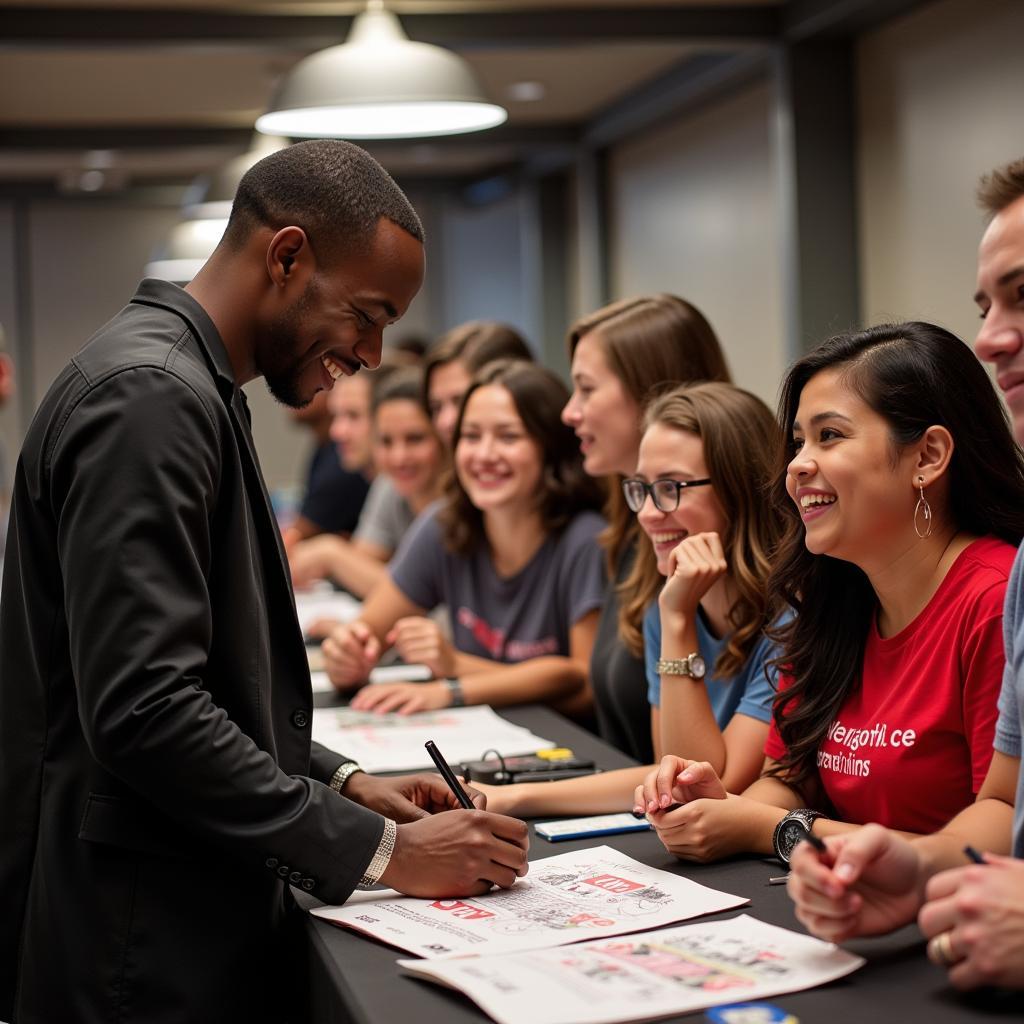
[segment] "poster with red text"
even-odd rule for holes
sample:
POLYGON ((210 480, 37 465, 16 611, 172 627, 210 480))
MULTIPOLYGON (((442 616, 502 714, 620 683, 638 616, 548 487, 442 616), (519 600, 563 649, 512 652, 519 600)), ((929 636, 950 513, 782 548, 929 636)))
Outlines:
POLYGON ((425 958, 502 952, 556 946, 659 927, 748 904, 748 899, 714 890, 677 875, 647 866, 604 845, 531 862, 529 874, 509 890, 497 890, 476 898, 430 900, 405 897, 392 891, 357 893, 343 906, 317 908, 312 913, 330 922, 365 934, 425 958))

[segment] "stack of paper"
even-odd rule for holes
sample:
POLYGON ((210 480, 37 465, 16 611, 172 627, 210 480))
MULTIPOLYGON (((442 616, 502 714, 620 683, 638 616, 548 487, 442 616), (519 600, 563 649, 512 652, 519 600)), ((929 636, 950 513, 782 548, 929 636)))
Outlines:
POLYGON ((395 771, 412 771, 434 767, 423 746, 427 740, 433 740, 450 763, 480 759, 486 750, 496 750, 505 756, 528 754, 553 746, 553 742, 502 719, 487 705, 461 708, 452 708, 409 715, 381 714, 345 708, 318 708, 314 710, 312 736, 314 740, 355 760, 368 772, 395 771))
POLYGON ((709 1007, 799 991, 838 979, 861 967, 865 961, 830 944, 743 915, 730 920, 671 927, 617 939, 601 939, 571 946, 554 954, 549 950, 430 961, 398 961, 407 973, 463 991, 499 1024, 608 1024, 678 1015, 709 1007))

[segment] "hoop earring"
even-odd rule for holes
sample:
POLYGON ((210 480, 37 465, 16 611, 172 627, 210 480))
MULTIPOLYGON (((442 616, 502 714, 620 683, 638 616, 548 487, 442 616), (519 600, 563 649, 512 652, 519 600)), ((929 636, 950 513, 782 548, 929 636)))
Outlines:
POLYGON ((913 520, 915 532, 920 539, 925 539, 931 536, 933 528, 932 511, 929 503, 925 497, 923 483, 923 477, 918 476, 918 488, 920 496, 915 507, 913 520), (923 532, 918 524, 918 516, 923 513, 925 528, 923 532))

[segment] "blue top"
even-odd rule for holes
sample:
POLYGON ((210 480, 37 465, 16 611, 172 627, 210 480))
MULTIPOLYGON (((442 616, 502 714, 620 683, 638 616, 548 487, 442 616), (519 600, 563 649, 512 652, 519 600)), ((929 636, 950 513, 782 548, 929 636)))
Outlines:
MULTIPOLYGON (((994 744, 995 749, 1008 756, 1020 758, 1022 751, 1022 730, 1024 726, 1024 559, 1022 546, 1017 555, 1007 584, 1003 622, 1005 654, 1006 658, 1001 692, 998 703, 999 714, 996 725, 994 744)), ((1024 858, 1024 771, 1018 777, 1013 826, 1013 855, 1024 858)))
MULTIPOLYGON (((779 654, 776 646, 763 634, 754 647, 750 656, 740 672, 732 678, 721 680, 713 675, 715 662, 726 645, 728 637, 719 639, 712 635, 702 617, 698 614, 696 622, 699 652, 707 667, 705 682, 711 707, 719 728, 724 729, 735 714, 739 713, 766 723, 770 721, 772 705, 777 687, 777 670, 770 667, 766 678, 765 663, 779 654)), ((649 701, 652 706, 660 706, 661 680, 656 668, 661 652, 661 627, 659 607, 656 600, 647 610, 643 623, 645 662, 649 701)), ((787 621, 789 613, 779 621, 787 621)))

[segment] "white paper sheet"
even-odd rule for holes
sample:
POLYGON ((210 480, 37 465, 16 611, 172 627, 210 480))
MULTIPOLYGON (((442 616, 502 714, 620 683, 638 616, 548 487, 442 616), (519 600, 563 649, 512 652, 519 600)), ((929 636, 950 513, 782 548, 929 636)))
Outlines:
POLYGON ((496 890, 482 897, 433 901, 376 893, 356 894, 345 906, 319 908, 311 912, 333 923, 360 931, 426 958, 472 953, 478 954, 556 946, 602 936, 621 935, 744 905, 750 900, 708 888, 690 880, 641 863, 604 845, 531 862, 528 876, 509 890, 496 890))
POLYGON ((312 691, 314 694, 323 693, 333 693, 337 692, 325 671, 311 671, 311 679, 312 691))
POLYGON ((552 742, 501 718, 488 705, 423 712, 414 715, 382 714, 345 708, 315 708, 313 715, 312 739, 355 759, 368 772, 435 769, 423 746, 431 738, 450 763, 480 759, 486 750, 495 749, 505 756, 528 754, 554 746, 552 742))
POLYGON ((740 1002, 803 990, 840 978, 862 966, 865 961, 830 944, 742 915, 730 920, 671 927, 617 939, 601 939, 562 949, 443 960, 403 960, 398 963, 409 974, 444 984, 464 992, 499 1024, 612 1024, 678 1015, 725 1003, 740 1002))
POLYGON ((311 624, 320 619, 333 619, 339 622, 348 622, 358 617, 361 609, 361 603, 349 594, 343 592, 335 591, 331 588, 318 586, 310 590, 296 591, 295 596, 298 621, 304 634, 311 624))

